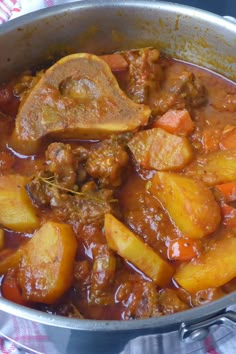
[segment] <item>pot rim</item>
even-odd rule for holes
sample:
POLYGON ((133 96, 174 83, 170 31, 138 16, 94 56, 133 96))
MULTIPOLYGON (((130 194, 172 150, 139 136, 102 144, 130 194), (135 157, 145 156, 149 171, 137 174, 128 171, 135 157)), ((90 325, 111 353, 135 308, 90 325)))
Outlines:
POLYGON ((26 14, 2 24, 0 28, 0 35, 13 30, 17 30, 21 25, 25 26, 37 20, 41 20, 55 15, 59 15, 65 12, 74 11, 78 9, 83 9, 107 7, 116 8, 127 8, 129 7, 140 8, 144 7, 152 9, 153 8, 163 10, 167 10, 172 13, 189 16, 195 18, 200 18, 206 22, 215 24, 217 22, 221 26, 228 30, 236 32, 236 22, 211 12, 193 7, 172 2, 159 1, 153 0, 81 0, 73 2, 57 5, 39 10, 26 14))
POLYGON ((83 331, 108 332, 138 330, 138 329, 147 330, 154 329, 166 331, 167 329, 172 330, 176 329, 176 325, 180 325, 182 323, 197 323, 200 319, 201 321, 220 313, 224 313, 227 307, 236 304, 236 292, 227 295, 220 299, 208 304, 170 315, 166 315, 161 317, 156 317, 144 319, 128 320, 103 320, 81 319, 65 317, 60 315, 54 315, 22 306, 0 297, 0 312, 2 311, 20 318, 46 325, 63 328, 83 331))
MULTIPOLYGON (((136 330, 140 329, 144 330, 157 329, 165 331, 183 322, 192 322, 200 319, 203 320, 226 309, 227 307, 236 303, 236 291, 214 302, 195 308, 171 315, 166 315, 162 317, 154 318, 131 320, 95 320, 71 318, 45 313, 41 311, 28 308, 19 305, 0 297, 0 311, 28 320, 51 326, 84 331, 107 332, 120 331, 118 332, 136 330)), ((71 3, 63 4, 40 10, 25 15, 1 25, 0 30, 0 36, 5 36, 9 32, 14 31, 38 21, 69 12, 77 11, 83 9, 107 7, 111 8, 124 9, 128 7, 166 10, 172 13, 188 16, 196 18, 200 18, 210 24, 217 24, 225 29, 236 33, 236 23, 228 20, 218 15, 207 11, 184 5, 162 1, 148 0, 84 0, 71 3)))

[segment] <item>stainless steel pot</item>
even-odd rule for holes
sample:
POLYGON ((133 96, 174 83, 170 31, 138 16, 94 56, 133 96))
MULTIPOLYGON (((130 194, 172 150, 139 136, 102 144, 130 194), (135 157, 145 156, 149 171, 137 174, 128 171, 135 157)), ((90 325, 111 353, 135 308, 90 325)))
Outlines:
MULTIPOLYGON (((215 70, 232 80, 236 80, 236 24, 219 16, 193 8, 164 2, 128 0, 124 1, 94 0, 68 4, 39 11, 10 22, 0 27, 0 82, 8 79, 14 74, 30 67, 39 65, 62 53, 64 54, 76 51, 94 52, 98 54, 151 45, 159 48, 166 53, 178 58, 215 70)), ((168 340, 175 340, 171 350, 177 353, 181 350, 185 352, 193 348, 193 344, 187 343, 200 340, 198 348, 202 345, 201 341, 211 333, 209 329, 219 325, 227 325, 232 328, 236 322, 236 314, 225 309, 236 303, 236 293, 232 294, 210 304, 173 315, 143 320, 125 321, 107 321, 79 320, 50 315, 16 305, 0 297, 0 334, 14 339, 14 333, 10 333, 9 328, 6 324, 15 316, 27 325, 35 321, 44 328, 49 338, 52 342, 67 336, 67 344, 59 348, 59 353, 110 353, 119 353, 129 341, 140 336, 150 339, 152 347, 156 336, 163 339, 168 334, 168 340), (181 343, 182 339, 186 344, 181 343)), ((34 352, 40 352, 36 343, 30 347, 34 352)), ((28 347, 30 346, 22 338, 21 345, 28 347)))

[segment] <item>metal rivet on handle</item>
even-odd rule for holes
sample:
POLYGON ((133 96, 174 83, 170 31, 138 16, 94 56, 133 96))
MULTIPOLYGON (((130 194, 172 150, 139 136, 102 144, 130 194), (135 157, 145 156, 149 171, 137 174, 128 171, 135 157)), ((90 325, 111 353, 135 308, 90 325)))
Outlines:
POLYGON ((205 339, 208 335, 209 334, 209 330, 206 328, 203 328, 195 330, 193 332, 189 333, 189 340, 192 342, 200 341, 205 339))

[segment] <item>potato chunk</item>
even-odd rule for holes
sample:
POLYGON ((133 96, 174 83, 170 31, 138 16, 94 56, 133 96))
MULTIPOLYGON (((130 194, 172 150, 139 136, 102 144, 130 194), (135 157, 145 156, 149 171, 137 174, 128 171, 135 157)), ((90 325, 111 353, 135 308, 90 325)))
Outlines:
POLYGON ((213 186, 219 184, 234 181, 236 180, 236 150, 227 150, 223 151, 218 151, 203 155, 199 157, 190 164, 186 169, 185 174, 201 180, 209 186, 213 186))
POLYGON ((20 247, 19 249, 15 251, 11 249, 5 249, 0 252, 0 275, 6 274, 7 273, 9 269, 13 269, 17 268, 22 257, 23 247, 20 247))
POLYGON ((28 178, 23 176, 17 175, 5 175, 0 177, 0 222, 4 227, 20 232, 26 232, 31 231, 35 229, 39 226, 39 219, 37 215, 37 212, 32 203, 25 189, 25 186, 28 182, 28 178))
POLYGON ((156 252, 118 220, 114 216, 110 214, 105 214, 105 234, 109 247, 116 252, 122 257, 132 263, 157 284, 160 286, 164 286, 170 281, 172 276, 174 272, 171 266, 159 256, 156 252))
POLYGON ((194 293, 201 290, 218 287, 223 285, 228 282, 236 276, 236 260, 235 256, 236 252, 236 238, 230 238, 226 239, 220 240, 219 239, 212 249, 210 249, 200 256, 200 257, 193 260, 189 263, 178 269, 174 277, 179 285, 190 293, 194 293))
POLYGON ((178 174, 166 172, 157 172, 154 176, 149 187, 150 192, 159 199, 162 204, 169 214, 175 224, 184 236, 191 238, 201 238, 211 233, 216 230, 221 220, 220 208, 215 200, 212 192, 202 183, 193 179, 178 174))
POLYGON ((58 300, 68 289, 72 285, 74 261, 77 247, 77 243, 71 226, 67 224, 63 224, 54 222, 47 222, 34 234, 32 238, 24 247, 18 275, 18 280, 22 290, 23 297, 27 300, 35 302, 40 302, 50 304, 58 300))
POLYGON ((171 134, 160 128, 155 128, 137 133, 135 137, 128 143, 128 146, 132 152, 136 160, 142 167, 147 169, 166 170, 179 170, 183 168, 192 159, 193 155, 191 146, 186 137, 171 134))
POLYGON ((132 101, 120 88, 116 79, 113 75, 109 66, 103 59, 91 54, 83 53, 78 53, 67 56, 61 59, 48 69, 36 85, 35 85, 21 105, 16 120, 15 130, 11 142, 15 149, 25 154, 32 154, 37 152, 42 138, 48 135, 55 139, 102 139, 108 137, 112 134, 134 130, 139 127, 147 124, 151 111, 149 107, 142 104, 138 104, 132 101))

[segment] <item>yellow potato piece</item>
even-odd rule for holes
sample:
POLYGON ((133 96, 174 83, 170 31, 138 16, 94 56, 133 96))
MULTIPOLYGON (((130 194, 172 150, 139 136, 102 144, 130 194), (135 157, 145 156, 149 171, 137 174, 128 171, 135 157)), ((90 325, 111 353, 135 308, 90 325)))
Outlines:
POLYGON ((136 134, 134 138, 127 144, 133 154, 136 160, 142 167, 147 169, 166 170, 180 170, 190 162, 193 157, 193 154, 191 146, 187 138, 182 136, 171 134, 160 128, 155 128, 143 131, 136 134))
POLYGON ((164 260, 150 247, 142 240, 111 214, 105 214, 105 234, 107 241, 109 247, 116 252, 122 257, 130 262, 134 265, 150 278, 157 284, 162 287, 169 283, 171 279, 174 272, 172 267, 164 260))
POLYGON ((142 104, 138 104, 134 102, 121 90, 115 77, 112 73, 108 64, 102 59, 95 55, 84 53, 79 53, 67 56, 61 59, 48 69, 36 85, 35 85, 21 105, 16 119, 15 130, 12 137, 11 143, 16 150, 26 154, 34 154, 38 150, 42 138, 48 135, 55 139, 101 139, 106 138, 112 134, 134 130, 139 127, 147 124, 151 111, 149 107, 142 104))
POLYGON ((39 226, 39 219, 37 215, 37 211, 34 207, 25 189, 25 185, 26 185, 28 181, 27 177, 22 176, 18 175, 7 175, 3 176, 0 176, 0 224, 9 229, 20 232, 26 232, 31 231, 35 229, 39 226))
MULTIPOLYGON (((22 257, 23 249, 21 246, 18 250, 14 251, 8 250, 7 253, 8 251, 10 252, 6 254, 8 255, 1 254, 0 263, 0 275, 6 274, 9 269, 12 269, 17 268, 22 257)), ((3 250, 2 254, 4 252, 3 250)))
POLYGON ((227 239, 219 240, 215 245, 215 247, 207 251, 198 258, 195 259, 181 267, 177 271, 174 277, 176 281, 179 285, 190 293, 194 293, 200 290, 211 288, 215 288, 223 285, 233 279, 236 275, 236 238, 229 238, 227 239))
POLYGON ((199 157, 195 160, 188 166, 186 167, 185 174, 193 177, 203 181, 203 182, 209 186, 213 186, 219 184, 234 181, 236 180, 236 150, 226 150, 224 151, 219 151, 210 153, 199 157))
POLYGON ((184 236, 191 238, 201 238, 215 231, 217 228, 221 220, 220 208, 209 188, 202 183, 191 178, 178 174, 166 172, 157 172, 152 179, 149 190, 155 197, 157 197, 167 211, 174 223, 184 236))
POLYGON ((32 238, 24 247, 18 274, 18 280, 22 290, 23 297, 27 300, 35 302, 40 302, 50 304, 58 300, 68 289, 71 285, 73 277, 74 258, 76 253, 77 245, 76 239, 71 225, 52 222, 47 222, 34 234, 32 238))

